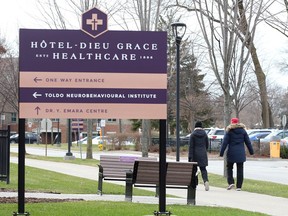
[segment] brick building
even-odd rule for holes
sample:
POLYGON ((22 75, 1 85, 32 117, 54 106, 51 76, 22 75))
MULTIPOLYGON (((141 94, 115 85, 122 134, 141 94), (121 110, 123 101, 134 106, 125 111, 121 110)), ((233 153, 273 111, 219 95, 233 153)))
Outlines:
MULTIPOLYGON (((59 143, 67 143, 68 139, 68 119, 25 119, 25 132, 32 132, 36 133, 40 135, 42 139, 42 143, 53 144, 57 143, 57 138, 59 133, 59 143)), ((100 120, 96 119, 92 119, 92 130, 93 134, 99 134, 101 130, 105 136, 110 134, 125 133, 131 133, 131 120, 115 119, 101 119, 105 121, 105 127, 101 127, 100 120)), ((8 124, 9 126, 10 124, 11 134, 18 133, 18 122, 17 113, 5 112, 1 113, 1 128, 6 129, 8 124)), ((71 120, 72 141, 79 139, 82 133, 87 133, 87 119, 82 120, 71 120)))

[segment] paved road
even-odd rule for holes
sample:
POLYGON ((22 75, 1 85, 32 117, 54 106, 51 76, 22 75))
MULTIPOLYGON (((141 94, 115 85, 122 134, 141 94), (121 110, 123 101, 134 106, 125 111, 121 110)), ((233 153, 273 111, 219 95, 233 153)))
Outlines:
MULTIPOLYGON (((272 182, 284 184, 288 185, 288 160, 276 159, 249 159, 245 162, 244 167, 244 174, 245 178, 272 182)), ((207 168, 209 172, 222 175, 224 171, 222 170, 224 169, 223 160, 211 160, 210 159, 208 168, 207 168)))

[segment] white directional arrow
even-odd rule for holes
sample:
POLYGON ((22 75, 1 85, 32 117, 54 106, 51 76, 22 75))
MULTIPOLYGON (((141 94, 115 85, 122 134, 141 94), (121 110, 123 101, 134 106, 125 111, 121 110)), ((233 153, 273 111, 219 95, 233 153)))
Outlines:
POLYGON ((33 92, 35 93, 33 94, 34 98, 36 98, 42 96, 42 94, 37 94, 37 92, 33 92))

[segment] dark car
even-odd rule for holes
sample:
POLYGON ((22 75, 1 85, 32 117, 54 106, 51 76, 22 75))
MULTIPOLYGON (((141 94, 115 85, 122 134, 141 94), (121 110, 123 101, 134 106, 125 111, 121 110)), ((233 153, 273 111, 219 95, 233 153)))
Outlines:
MULTIPOLYGON (((26 132, 25 135, 25 144, 34 144, 41 143, 41 137, 35 133, 30 132, 26 132)), ((19 143, 19 134, 15 134, 11 136, 10 137, 10 143, 12 144, 19 143)))

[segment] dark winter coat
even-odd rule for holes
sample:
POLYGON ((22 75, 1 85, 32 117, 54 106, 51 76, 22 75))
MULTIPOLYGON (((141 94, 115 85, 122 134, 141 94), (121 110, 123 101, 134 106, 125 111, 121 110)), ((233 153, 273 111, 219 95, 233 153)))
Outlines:
POLYGON ((227 157, 227 161, 229 162, 236 163, 245 162, 246 160, 245 148, 244 143, 245 143, 248 149, 250 154, 253 155, 254 153, 249 137, 245 129, 245 125, 241 123, 236 123, 238 124, 231 124, 226 128, 226 132, 223 141, 220 152, 220 156, 223 156, 225 150, 228 146, 227 157))
POLYGON ((209 143, 208 142, 208 137, 205 131, 201 128, 195 128, 195 129, 191 135, 190 134, 189 147, 189 161, 192 162, 198 162, 198 165, 199 167, 208 166, 208 160, 207 151, 209 143))

